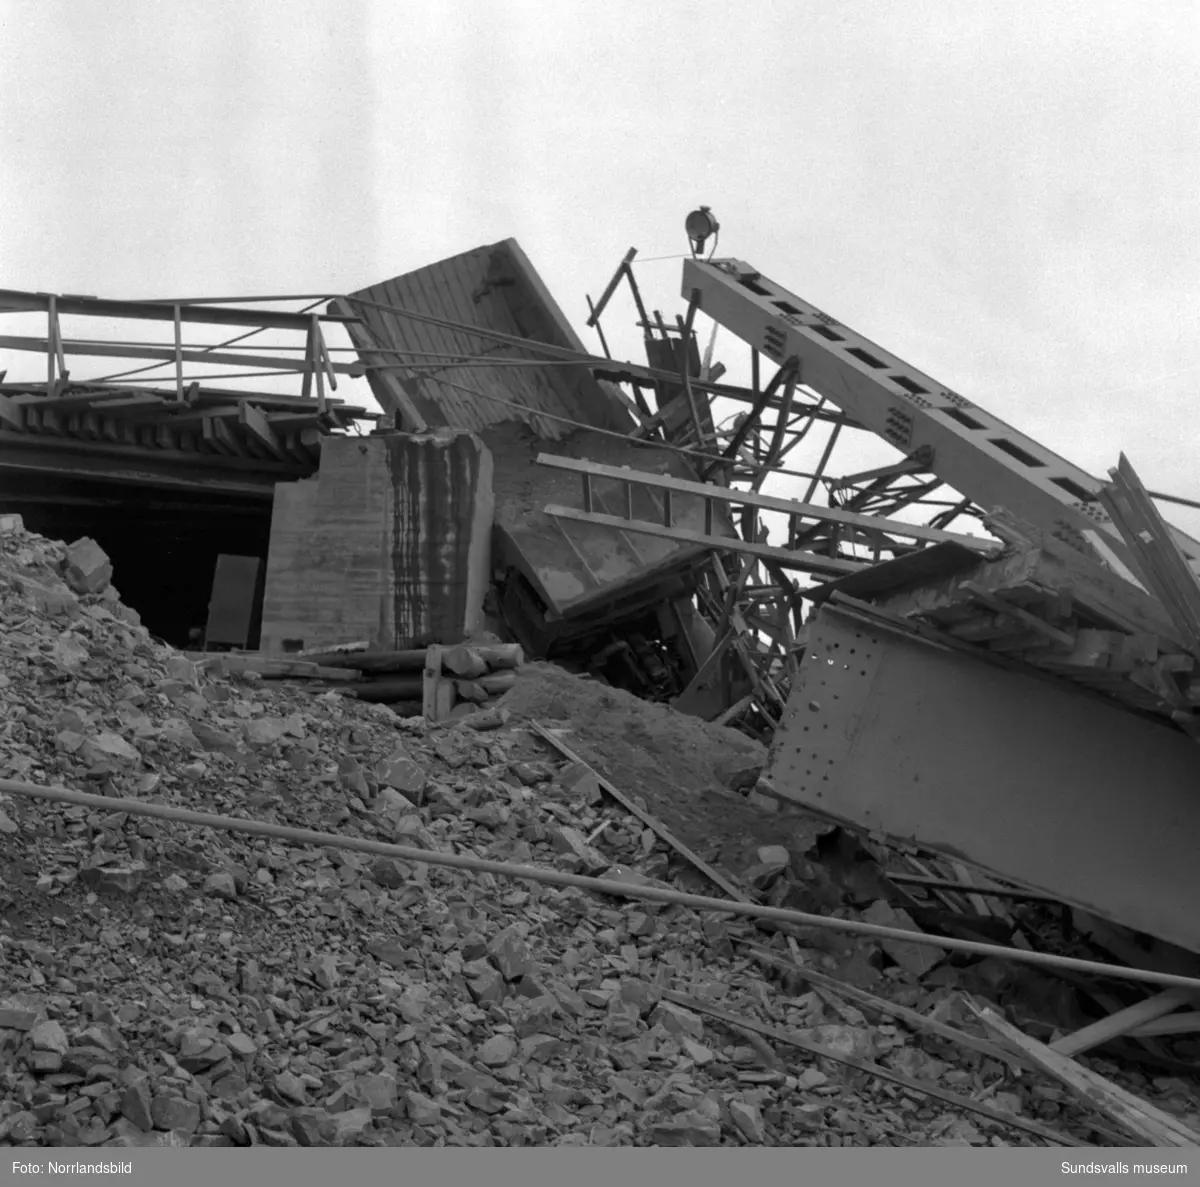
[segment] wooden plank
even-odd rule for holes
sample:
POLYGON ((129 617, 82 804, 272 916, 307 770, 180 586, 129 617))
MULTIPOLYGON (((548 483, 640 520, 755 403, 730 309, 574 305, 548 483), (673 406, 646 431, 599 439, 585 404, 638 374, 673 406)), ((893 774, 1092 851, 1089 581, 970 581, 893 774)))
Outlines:
POLYGON ((681 841, 656 817, 638 805, 567 746, 554 734, 539 722, 531 720, 530 727, 569 761, 584 767, 592 773, 600 787, 700 872, 737 902, 750 903, 749 898, 727 878, 707 863, 681 841))
POLYGON ((923 1096, 935 1099, 1009 1127, 1033 1134, 1055 1144, 1073 1147, 1086 1147, 1087 1144, 1019 1116, 917 1079, 909 1077, 878 1064, 813 1042, 801 1034, 764 1024, 746 1016, 718 1008, 678 992, 668 990, 663 992, 663 998, 700 1014, 715 1018, 732 1027, 748 1030, 804 1051, 811 1055, 836 1062, 923 1096))
POLYGON ((1149 587, 1161 601, 1192 651, 1200 651, 1200 580, 1190 566, 1169 526, 1159 513, 1125 455, 1121 453, 1119 466, 1109 471, 1112 481, 1101 489, 1100 498, 1137 562, 1149 587))
POLYGON ((427 647, 423 672, 422 704, 423 714, 426 720, 433 724, 444 719, 445 695, 440 686, 449 682, 442 681, 442 648, 435 644, 427 647))
POLYGON ((968 1000, 967 1004, 988 1028, 1040 1069, 1072 1091, 1079 1099, 1118 1124, 1144 1144, 1155 1147, 1200 1147, 1200 1136, 1173 1117, 1064 1055, 1022 1032, 989 1007, 981 1008, 968 1000))
POLYGON ((252 469, 241 459, 177 451, 170 444, 161 449, 146 447, 138 449, 69 437, 51 440, 0 428, 0 467, 1 471, 52 474, 74 479, 93 478, 167 489, 207 490, 270 501, 275 483, 305 475, 299 467, 284 468, 278 463, 257 462, 252 469))
POLYGON ((123 415, 137 411, 151 408, 162 409, 165 405, 161 398, 153 393, 132 392, 116 398, 100 400, 96 399, 89 401, 86 407, 99 413, 123 415))
POLYGON ((278 438, 263 412, 247 401, 241 401, 238 406, 239 423, 276 458, 283 459, 287 456, 278 438))
MULTIPOLYGON (((310 417, 316 414, 315 400, 304 401, 298 396, 274 392, 223 388, 205 390, 195 381, 196 397, 187 401, 201 408, 222 405, 241 399, 248 399, 263 410, 284 415, 299 413, 310 417)), ((152 394, 170 404, 174 404, 174 391, 140 384, 132 387, 129 383, 71 382, 66 395, 74 402, 102 399, 110 394, 115 398, 134 392, 152 394)), ((383 413, 368 410, 356 405, 347 405, 341 398, 328 397, 326 414, 351 422, 356 419, 379 420, 383 413)), ((0 385, 4 392, 19 402, 44 402, 48 399, 42 383, 9 384, 0 385)))
MULTIPOLYGON (((341 686, 347 694, 361 700, 381 703, 391 701, 420 701, 424 707, 425 700, 426 682, 422 672, 397 675, 388 675, 341 686)), ((442 707, 435 706, 435 711, 442 712, 442 707)), ((440 681, 442 685, 449 681, 440 681)))
POLYGON ((543 508, 545 514, 561 519, 567 519, 681 542, 721 551, 729 551, 777 562, 785 569, 808 572, 831 573, 858 572, 867 566, 865 562, 854 562, 803 551, 793 551, 764 544, 746 542, 739 537, 711 536, 698 532, 640 520, 628 520, 621 517, 596 513, 590 514, 568 507, 551 504, 543 508))
POLYGON ((1050 1049, 1064 1056, 1072 1057, 1114 1039, 1133 1032, 1143 1025, 1168 1015, 1189 1001, 1194 1000, 1195 995, 1183 989, 1167 989, 1127 1008, 1112 1014, 1050 1044, 1050 1049))
MULTIPOLYGON (((1044 533, 1003 513, 997 512, 985 518, 985 525, 998 534, 1014 531, 1013 524, 1030 542, 1029 547, 1021 549, 1017 555, 1026 557, 1030 582, 1049 591, 1069 591, 1076 601, 1110 624, 1130 631, 1158 635, 1177 643, 1183 642, 1178 629, 1159 601, 1139 586, 1128 581, 1109 568, 1044 533)), ((987 587, 998 591, 998 586, 987 576, 987 587)))
POLYGON ((785 960, 778 954, 752 944, 738 944, 759 962, 784 972, 792 973, 801 979, 840 995, 864 1010, 895 1018, 916 1031, 933 1035, 1011 1067, 1027 1067, 1031 1066, 1014 1053, 994 1042, 961 1030, 793 961, 785 960))
POLYGON ((1156 1036, 1200 1032, 1200 1012, 1189 1011, 1172 1014, 1141 1025, 1135 1030, 1129 1033, 1138 1040, 1156 1036))
POLYGON ((204 443, 218 452, 236 456, 244 454, 244 450, 227 426, 224 420, 213 418, 205 418, 202 422, 202 432, 204 443))
POLYGON ((13 429, 20 431, 25 429, 25 413, 21 406, 11 397, 0 394, 0 420, 13 429))
POLYGON ((1064 647, 1073 650, 1075 646, 1075 638, 1073 634, 1055 627, 1009 600, 985 589, 973 581, 965 581, 961 587, 975 596, 978 601, 1002 614, 1015 619, 1029 627, 1036 633, 1064 647))
POLYGON ((362 674, 356 670, 322 665, 315 663, 245 654, 188 652, 189 657, 195 659, 199 668, 206 670, 214 670, 229 674, 249 672, 257 672, 266 679, 298 678, 343 681, 357 681, 362 679, 362 674))
POLYGON ((666 475, 591 462, 586 460, 542 453, 536 458, 537 464, 626 483, 633 482, 643 486, 689 494, 726 503, 777 511, 793 517, 857 526, 873 533, 886 533, 904 538, 938 543, 953 542, 970 548, 982 555, 995 554, 1003 547, 995 542, 927 527, 758 493, 743 491, 710 483, 697 482, 666 475))

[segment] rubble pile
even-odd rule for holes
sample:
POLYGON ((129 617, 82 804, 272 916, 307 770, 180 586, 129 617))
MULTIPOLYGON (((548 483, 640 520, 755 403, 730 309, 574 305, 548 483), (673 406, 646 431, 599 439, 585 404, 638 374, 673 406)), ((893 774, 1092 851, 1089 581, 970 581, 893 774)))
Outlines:
MULTIPOLYGON (((1022 1123, 1042 1123, 1074 1142, 1099 1141, 1094 1123, 1062 1089, 848 1003, 835 993, 771 977, 741 947, 746 940, 835 976, 870 966, 876 992, 969 1030, 950 975, 931 988, 919 979, 931 967, 833 932, 780 936, 735 918, 338 850, 292 847, 270 840, 0 794, 0 1145, 1043 1145, 1022 1123), (704 1014, 702 1003, 970 1099, 1001 1119, 985 1117, 828 1059, 805 1054, 704 1014)), ((150 637, 110 584, 111 566, 90 540, 68 546, 25 533, 13 516, 0 536, 0 777, 457 853, 715 893, 658 835, 601 794, 592 763, 685 838, 702 846, 753 895, 845 911, 836 883, 811 860, 812 824, 756 812, 741 796, 763 759, 755 743, 539 664, 521 671, 502 728, 433 727, 380 706, 241 674, 213 676, 150 637), (532 717, 563 729, 589 765, 563 763, 524 723, 532 717)), ((1183 1112, 1181 1082, 1131 1078, 1139 1090, 1183 1112)))

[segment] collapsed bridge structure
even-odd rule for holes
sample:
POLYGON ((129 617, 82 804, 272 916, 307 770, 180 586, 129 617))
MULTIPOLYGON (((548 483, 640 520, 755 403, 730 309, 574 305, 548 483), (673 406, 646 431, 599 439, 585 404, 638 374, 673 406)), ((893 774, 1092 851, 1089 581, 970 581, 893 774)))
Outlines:
POLYGON ((671 319, 647 307, 628 253, 590 315, 604 353, 589 353, 515 240, 486 246, 353 293, 267 299, 128 301, 3 291, 0 310, 47 319, 45 336, 0 336, 0 348, 44 356, 47 376, 0 381, 0 510, 19 510, 37 532, 94 537, 113 560, 123 592, 155 632, 179 646, 230 651, 274 674, 327 678, 348 695, 419 707, 430 717, 485 711, 505 672, 473 672, 442 651, 471 640, 557 661, 678 709, 771 740, 771 766, 753 796, 766 811, 794 804, 863 832, 926 845, 995 878, 1071 905, 1088 928, 1118 927, 1170 946, 1154 958, 1186 961, 1200 951, 1190 839, 1198 833, 1200 545, 1164 521, 1127 461, 1102 482, 741 261, 703 256, 712 216, 700 211, 682 278, 683 311, 671 319), (646 363, 611 359, 600 320, 627 283, 645 346, 646 363), (735 384, 699 345, 700 315, 747 345, 749 382, 735 384), (63 317, 165 327, 164 341, 64 337, 63 317), (77 358, 150 359, 147 365, 81 380, 77 358), (366 381, 380 413, 334 397, 338 381, 366 381), (847 472, 840 461, 865 439, 881 463, 847 472), (184 342, 192 326, 230 327, 228 341, 184 342), (268 333, 272 346, 238 345, 268 333))

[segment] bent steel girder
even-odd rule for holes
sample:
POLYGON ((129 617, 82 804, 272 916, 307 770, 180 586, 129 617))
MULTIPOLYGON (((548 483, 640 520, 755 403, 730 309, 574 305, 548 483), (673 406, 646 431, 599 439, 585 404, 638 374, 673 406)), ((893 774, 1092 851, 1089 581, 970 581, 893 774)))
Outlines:
MULTIPOLYGON (((796 360, 802 383, 910 458, 924 450, 931 458, 928 469, 942 481, 989 512, 1001 508, 1044 531, 1079 547, 1083 531, 1099 531, 1123 560, 1128 550, 1098 498, 1101 482, 1011 426, 762 275, 749 264, 735 260, 708 261, 692 259, 684 262, 682 294, 713 320, 777 362, 796 360)), ((1200 544, 1173 527, 1172 532, 1190 562, 1200 559, 1200 544)))
POLYGON ((1200 835, 1200 747, 1181 733, 1056 681, 1029 676, 827 607, 809 623, 808 649, 775 737, 768 774, 780 796, 857 828, 914 841, 1134 930, 1200 953, 1200 865, 1195 858, 1195 837, 1200 835))

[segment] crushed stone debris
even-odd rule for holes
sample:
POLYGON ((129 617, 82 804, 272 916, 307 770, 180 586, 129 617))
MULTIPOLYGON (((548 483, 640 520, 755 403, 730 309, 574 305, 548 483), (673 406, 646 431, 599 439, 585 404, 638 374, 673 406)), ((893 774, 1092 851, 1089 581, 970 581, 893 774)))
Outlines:
MULTIPOLYGON (((1092 1141, 1089 1119, 1065 1093, 930 1037, 864 1015, 831 994, 778 983, 736 947, 745 938, 789 955, 784 936, 761 933, 743 921, 330 849, 316 849, 0 794, 0 1146, 415 1146, 1032 1145, 1039 1139, 823 1060, 767 1044, 662 998, 673 990, 965 1094, 985 1094, 1009 1112, 1092 1141)), ((495 731, 439 727, 311 686, 206 672, 150 636, 112 586, 112 565, 91 539, 66 545, 28 533, 12 515, 0 533, 0 777, 458 853, 712 892, 705 879, 603 793, 588 769, 564 762, 524 725, 533 718, 563 733, 574 751, 751 894, 792 905, 851 910, 810 854, 822 826, 798 815, 762 814, 742 797, 766 758, 759 743, 541 663, 525 665, 502 702, 509 718, 495 731)), ((802 939, 794 955, 824 973, 870 966, 877 990, 968 1028, 952 1011, 953 969, 932 989, 919 980, 930 950, 886 952, 871 943, 830 935, 802 939)), ((1131 1082, 1186 1118, 1197 1106, 1185 1080, 1131 1082)))

